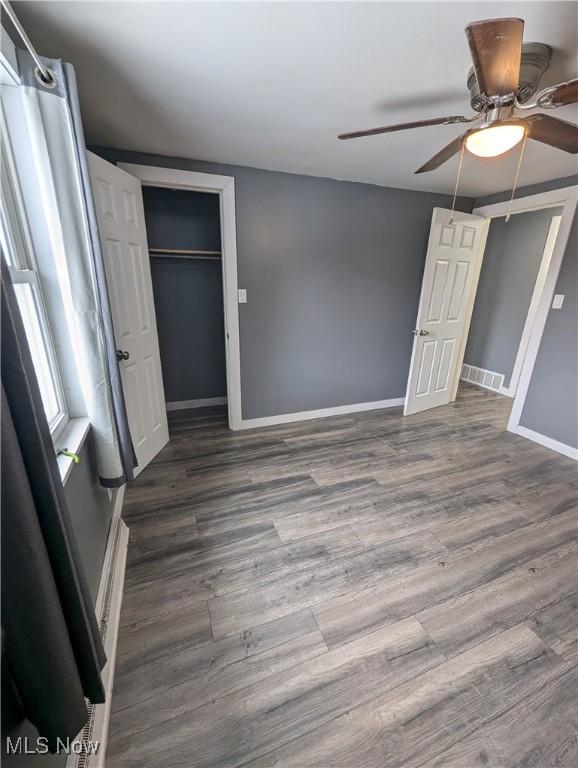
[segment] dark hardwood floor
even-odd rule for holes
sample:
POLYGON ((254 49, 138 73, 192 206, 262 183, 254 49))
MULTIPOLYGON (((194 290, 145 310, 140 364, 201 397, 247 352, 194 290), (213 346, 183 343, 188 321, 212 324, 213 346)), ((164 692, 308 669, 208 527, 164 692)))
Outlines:
POLYGON ((512 400, 464 384, 454 404, 406 418, 393 409, 234 433, 227 430, 224 411, 182 412, 170 420, 171 442, 128 490, 123 514, 131 530, 107 760, 108 768, 151 768, 236 767, 353 768, 578 766, 577 726, 577 474, 575 462, 504 430, 512 400))

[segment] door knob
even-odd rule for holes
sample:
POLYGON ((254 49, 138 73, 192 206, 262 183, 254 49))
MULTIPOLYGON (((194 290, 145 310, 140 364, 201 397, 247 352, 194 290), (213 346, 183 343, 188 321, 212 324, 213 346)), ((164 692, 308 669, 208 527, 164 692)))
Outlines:
POLYGON ((421 329, 422 330, 414 329, 412 332, 414 336, 425 336, 429 335, 429 331, 421 329))
POLYGON ((118 361, 124 360, 128 360, 130 356, 128 351, 125 351, 117 349, 116 352, 116 356, 118 361))

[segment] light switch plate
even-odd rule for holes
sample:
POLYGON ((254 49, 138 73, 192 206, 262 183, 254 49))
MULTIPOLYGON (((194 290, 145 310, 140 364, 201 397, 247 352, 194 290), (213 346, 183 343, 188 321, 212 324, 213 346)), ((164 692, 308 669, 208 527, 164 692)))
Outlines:
POLYGON ((247 303, 247 293, 246 289, 238 289, 238 302, 239 304, 243 304, 247 303))
POLYGON ((552 309, 561 309, 564 301, 565 295, 561 294, 558 294, 554 296, 554 297, 552 305, 552 309))

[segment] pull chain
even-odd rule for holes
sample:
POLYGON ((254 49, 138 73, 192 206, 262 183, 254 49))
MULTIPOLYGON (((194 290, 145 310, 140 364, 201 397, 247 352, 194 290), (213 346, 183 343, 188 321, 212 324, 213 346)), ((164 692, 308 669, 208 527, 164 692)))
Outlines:
POLYGON ((461 173, 464 154, 465 148, 465 141, 462 141, 459 163, 457 176, 455 185, 449 224, 454 224, 454 212, 458 189, 461 173))
POLYGON ((527 131, 524 136, 514 181, 511 197, 510 199, 508 212, 505 219, 505 223, 509 221, 511 217, 513 201, 517 185, 519 175, 526 146, 528 135, 527 131))

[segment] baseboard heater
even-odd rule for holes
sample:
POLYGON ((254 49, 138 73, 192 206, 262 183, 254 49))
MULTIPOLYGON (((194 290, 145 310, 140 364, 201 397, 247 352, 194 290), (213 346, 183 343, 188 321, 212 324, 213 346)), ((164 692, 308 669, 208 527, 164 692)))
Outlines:
POLYGON ((66 762, 66 768, 105 768, 105 758, 114 679, 117 643, 124 582, 128 540, 128 529, 120 516, 125 487, 119 490, 109 536, 95 608, 107 661, 102 673, 102 678, 106 698, 105 703, 96 705, 87 703, 89 719, 75 741, 87 743, 98 743, 98 751, 94 754, 82 751, 77 754, 71 754, 66 762))

